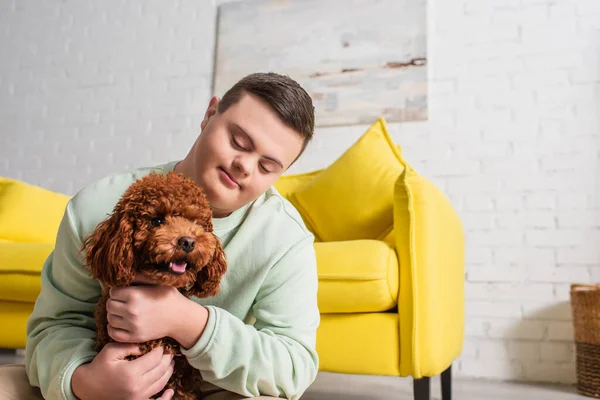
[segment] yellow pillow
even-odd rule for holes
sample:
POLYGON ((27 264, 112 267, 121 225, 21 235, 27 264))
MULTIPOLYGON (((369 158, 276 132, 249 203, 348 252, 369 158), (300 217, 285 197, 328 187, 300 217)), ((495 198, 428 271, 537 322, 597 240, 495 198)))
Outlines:
POLYGON ((400 154, 400 149, 394 143, 387 129, 384 119, 380 118, 371 126, 363 136, 329 167, 323 170, 309 182, 290 194, 288 198, 301 214, 307 226, 315 235, 317 241, 339 241, 359 239, 384 239, 393 228, 393 200, 394 184, 406 166, 400 154))
POLYGON ((316 170, 310 172, 299 174, 286 175, 282 176, 278 179, 274 185, 277 190, 283 197, 288 199, 294 192, 314 179, 322 170, 316 170))
POLYGON ((8 178, 0 177, 0 239, 19 242, 54 243, 59 224, 62 218, 69 197, 63 194, 56 193, 43 188, 8 178))

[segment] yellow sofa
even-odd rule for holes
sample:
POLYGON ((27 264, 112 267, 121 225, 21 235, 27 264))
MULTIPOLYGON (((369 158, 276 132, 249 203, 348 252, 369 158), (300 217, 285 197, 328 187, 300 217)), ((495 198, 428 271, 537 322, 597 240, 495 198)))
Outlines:
POLYGON ((326 169, 302 174, 283 176, 276 184, 277 189, 298 209, 310 230, 315 234, 319 281, 319 305, 322 319, 317 338, 317 350, 321 361, 320 370, 339 373, 402 376, 414 377, 414 400, 429 400, 430 377, 441 374, 443 400, 451 399, 451 366, 462 350, 464 330, 464 235, 461 222, 447 197, 427 179, 419 174, 402 156, 402 149, 393 142, 384 120, 379 118, 355 144, 326 169))
POLYGON ((69 197, 46 189, 8 178, 0 177, 0 327, 0 348, 25 348, 26 324, 40 290, 40 272, 44 262, 54 247, 57 230, 69 197))
MULTIPOLYGON (((284 176, 274 185, 299 211, 316 238, 315 246, 319 273, 319 305, 322 317, 317 339, 321 371, 355 374, 410 376, 414 378, 415 399, 429 399, 429 378, 441 374, 443 399, 450 400, 452 363, 462 350, 464 318, 464 243, 462 224, 448 199, 428 180, 416 172, 402 157, 401 148, 393 143, 384 121, 380 119, 346 152, 328 168, 308 173, 284 176)), ((22 348, 25 344, 25 324, 39 290, 39 271, 50 249, 68 197, 13 181, 12 185, 23 185, 27 197, 59 195, 44 214, 49 219, 36 220, 30 215, 21 235, 11 236, 3 232, 10 223, 21 226, 17 217, 6 223, 7 204, 3 203, 2 184, 0 180, 0 238, 12 241, 0 243, 0 249, 9 249, 9 253, 0 252, 0 325, 12 328, 0 330, 0 347, 22 348), (34 236, 29 235, 40 223, 49 228, 34 236)))

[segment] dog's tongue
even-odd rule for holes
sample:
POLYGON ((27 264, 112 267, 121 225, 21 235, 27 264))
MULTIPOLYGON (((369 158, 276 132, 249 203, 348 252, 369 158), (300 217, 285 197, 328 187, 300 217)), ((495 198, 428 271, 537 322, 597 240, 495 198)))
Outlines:
POLYGON ((182 261, 181 261, 170 262, 170 266, 173 271, 179 273, 183 273, 186 271, 187 263, 182 261))

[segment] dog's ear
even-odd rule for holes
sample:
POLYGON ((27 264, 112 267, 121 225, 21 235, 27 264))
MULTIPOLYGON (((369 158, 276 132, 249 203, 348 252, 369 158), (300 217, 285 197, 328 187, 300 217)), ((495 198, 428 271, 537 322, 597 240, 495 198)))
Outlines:
POLYGON ((209 297, 217 295, 219 291, 221 278, 225 273, 227 269, 227 265, 226 256, 221 244, 220 240, 216 237, 216 245, 214 254, 212 260, 197 274, 196 281, 187 294, 201 298, 209 297))
POLYGON ((134 227, 124 212, 114 211, 110 217, 99 224, 91 235, 87 237, 82 246, 85 252, 86 263, 93 277, 109 287, 125 286, 130 285, 135 277, 133 242, 134 227))

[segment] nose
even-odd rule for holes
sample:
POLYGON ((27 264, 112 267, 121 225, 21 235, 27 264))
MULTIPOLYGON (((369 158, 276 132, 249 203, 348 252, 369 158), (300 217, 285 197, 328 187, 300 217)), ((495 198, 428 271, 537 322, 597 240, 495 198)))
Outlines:
POLYGON ((250 175, 253 171, 252 172, 253 161, 251 157, 238 157, 234 160, 233 165, 240 173, 242 177, 246 177, 250 175))
POLYGON ((183 236, 178 239, 178 244, 185 252, 189 252, 193 249, 195 244, 195 240, 191 237, 187 236, 183 236))

